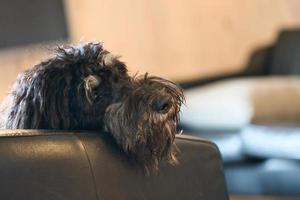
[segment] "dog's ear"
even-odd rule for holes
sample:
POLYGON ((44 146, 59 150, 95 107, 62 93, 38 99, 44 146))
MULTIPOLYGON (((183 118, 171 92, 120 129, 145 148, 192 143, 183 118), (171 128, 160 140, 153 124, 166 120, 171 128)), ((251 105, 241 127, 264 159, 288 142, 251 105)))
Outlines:
POLYGON ((92 104, 96 99, 98 94, 97 95, 98 88, 101 82, 101 78, 99 76, 95 75, 90 75, 84 78, 84 84, 85 92, 88 102, 92 104))

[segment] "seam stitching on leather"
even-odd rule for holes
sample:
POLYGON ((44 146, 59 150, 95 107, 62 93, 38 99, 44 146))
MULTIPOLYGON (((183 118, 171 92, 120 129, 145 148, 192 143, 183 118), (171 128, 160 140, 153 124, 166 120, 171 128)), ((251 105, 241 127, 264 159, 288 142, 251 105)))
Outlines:
POLYGON ((96 196, 96 199, 99 200, 99 196, 96 184, 96 181, 93 168, 92 167, 90 159, 85 146, 84 144, 78 135, 75 132, 74 137, 75 135, 78 140, 80 144, 84 150, 85 154, 89 164, 90 171, 92 176, 94 188, 96 196))

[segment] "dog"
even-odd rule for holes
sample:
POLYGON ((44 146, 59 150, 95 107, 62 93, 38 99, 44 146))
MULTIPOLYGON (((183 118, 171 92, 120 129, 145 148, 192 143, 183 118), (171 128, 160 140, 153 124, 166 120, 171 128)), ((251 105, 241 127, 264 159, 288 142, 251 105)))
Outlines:
POLYGON ((103 48, 103 43, 89 43, 76 46, 65 46, 57 47, 53 55, 41 63, 18 75, 8 95, 4 100, 0 114, 0 127, 6 129, 38 129, 83 130, 104 131, 112 135, 116 142, 127 155, 148 169, 157 170, 163 160, 173 164, 177 163, 176 154, 177 150, 174 140, 179 119, 180 108, 184 100, 183 92, 177 85, 170 81, 162 78, 146 74, 138 76, 129 76, 125 63, 103 48))

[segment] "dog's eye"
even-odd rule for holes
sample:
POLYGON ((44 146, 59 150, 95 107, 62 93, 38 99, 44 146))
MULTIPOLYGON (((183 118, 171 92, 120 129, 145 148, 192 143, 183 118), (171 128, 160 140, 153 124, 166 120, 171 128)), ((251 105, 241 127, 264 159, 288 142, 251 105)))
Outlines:
POLYGON ((101 95, 98 91, 94 91, 93 96, 93 98, 94 102, 98 102, 100 100, 101 96, 101 95))
POLYGON ((171 101, 167 98, 159 98, 153 102, 153 108, 156 112, 161 113, 165 113, 169 111, 171 107, 171 101))
POLYGON ((167 111, 169 109, 170 105, 169 103, 166 103, 162 105, 161 110, 162 111, 167 111))
POLYGON ((98 92, 96 90, 93 94, 93 98, 96 99, 98 96, 98 92))

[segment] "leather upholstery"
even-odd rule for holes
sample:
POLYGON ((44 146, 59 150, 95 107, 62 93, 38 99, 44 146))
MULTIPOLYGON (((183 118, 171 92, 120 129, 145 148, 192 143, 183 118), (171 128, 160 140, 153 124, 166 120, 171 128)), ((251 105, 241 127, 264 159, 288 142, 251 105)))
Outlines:
POLYGON ((128 160, 116 145, 111 137, 106 133, 49 131, 37 130, 1 130, 0 135, 0 199, 13 200, 19 199, 26 200, 99 200, 155 200, 159 199, 182 200, 228 200, 220 155, 216 146, 209 142, 192 137, 182 136, 177 137, 176 142, 181 151, 179 158, 180 164, 176 166, 164 165, 158 174, 146 175, 128 160))

